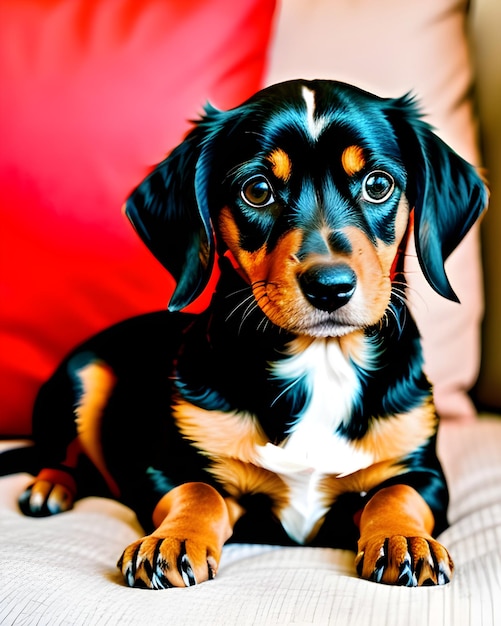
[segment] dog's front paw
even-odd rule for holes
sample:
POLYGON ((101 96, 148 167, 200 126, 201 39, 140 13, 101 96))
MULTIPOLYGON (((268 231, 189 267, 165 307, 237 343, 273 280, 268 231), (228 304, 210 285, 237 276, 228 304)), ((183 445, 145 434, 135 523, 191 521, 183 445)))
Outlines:
POLYGON ((410 587, 432 585, 442 585, 448 583, 452 577, 453 563, 446 549, 439 543, 431 539, 422 537, 408 537, 397 535, 398 536, 374 538, 365 545, 359 547, 359 552, 356 558, 356 566, 358 574, 363 578, 376 582, 410 587))
POLYGON ((153 535, 149 535, 128 546, 122 555, 117 565, 122 572, 126 583, 131 587, 155 589, 190 586, 212 579, 217 571, 219 555, 218 550, 210 546, 201 538, 190 538, 178 539, 171 537, 161 537, 153 535))
POLYGON ((18 503, 21 510, 25 515, 35 517, 42 517, 54 515, 72 509, 76 493, 76 485, 75 481, 69 473, 62 470, 44 469, 39 474, 33 483, 23 492, 19 498, 18 503))

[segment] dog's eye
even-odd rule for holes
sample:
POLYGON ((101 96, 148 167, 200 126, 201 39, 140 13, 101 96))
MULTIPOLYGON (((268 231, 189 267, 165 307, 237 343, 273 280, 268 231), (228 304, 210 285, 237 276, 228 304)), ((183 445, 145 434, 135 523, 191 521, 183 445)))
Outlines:
POLYGON ((385 171, 380 170, 376 170, 369 173, 365 178, 363 182, 363 199, 369 202, 376 203, 381 203, 387 200, 393 192, 395 185, 393 177, 385 171))
POLYGON ((244 183, 241 190, 241 197, 247 204, 255 208, 259 208, 267 206, 271 204, 275 201, 272 188, 267 179, 263 176, 258 175, 251 178, 244 183))

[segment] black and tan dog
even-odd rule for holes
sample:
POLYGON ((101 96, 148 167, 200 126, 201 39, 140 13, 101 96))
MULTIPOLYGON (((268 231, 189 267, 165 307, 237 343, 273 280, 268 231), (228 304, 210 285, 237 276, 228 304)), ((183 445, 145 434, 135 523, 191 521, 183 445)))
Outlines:
POLYGON ((437 422, 430 385, 422 371, 421 339, 405 303, 404 250, 413 223, 420 266, 431 286, 446 298, 456 299, 444 270, 444 261, 485 208, 486 190, 476 171, 437 138, 420 118, 411 98, 382 99, 344 84, 327 81, 292 81, 265 89, 237 108, 223 113, 210 107, 185 141, 138 186, 126 203, 126 213, 147 246, 178 282, 167 311, 129 320, 98 335, 72 353, 38 395, 34 416, 34 434, 41 472, 21 498, 21 509, 28 515, 50 515, 70 508, 75 498, 101 487, 133 508, 150 534, 126 548, 118 564, 128 585, 155 588, 194 584, 214 577, 225 540, 342 547, 357 550, 356 567, 362 578, 407 586, 447 583, 453 568, 448 552, 432 538, 446 527, 447 488, 435 450, 437 422), (208 310, 198 316, 180 313, 205 287, 217 257, 221 275, 208 310))

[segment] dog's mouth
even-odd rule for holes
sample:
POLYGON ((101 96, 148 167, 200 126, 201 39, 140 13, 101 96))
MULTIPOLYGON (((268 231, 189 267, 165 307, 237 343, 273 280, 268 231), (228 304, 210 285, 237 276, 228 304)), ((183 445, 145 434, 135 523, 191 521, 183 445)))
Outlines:
POLYGON ((297 329, 296 334, 308 336, 316 338, 341 337, 357 331, 361 329, 361 326, 329 320, 322 322, 313 322, 305 325, 297 329))
POLYGON ((331 316, 318 316, 314 315, 303 316, 299 323, 280 325, 287 331, 299 336, 304 336, 314 338, 319 338, 342 337, 369 327, 374 323, 343 321, 331 316))
MULTIPOLYGON (((380 322, 385 314, 389 297, 381 296, 377 301, 368 305, 359 291, 355 287, 349 295, 344 289, 339 296, 339 289, 335 289, 337 295, 328 295, 324 293, 319 300, 320 306, 315 306, 312 302, 312 298, 304 294, 300 279, 295 286, 281 286, 274 283, 259 282, 253 285, 253 292, 255 301, 266 317, 275 325, 293 334, 315 338, 340 337, 371 327, 380 322), (329 299, 337 300, 338 306, 328 303, 329 299)), ((316 296, 313 300, 318 301, 316 296)))

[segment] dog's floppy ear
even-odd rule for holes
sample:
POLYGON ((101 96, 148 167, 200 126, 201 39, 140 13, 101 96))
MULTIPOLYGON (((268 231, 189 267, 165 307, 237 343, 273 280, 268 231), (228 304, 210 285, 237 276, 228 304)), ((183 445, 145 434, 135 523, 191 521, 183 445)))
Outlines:
MULTIPOLYGON (((202 292, 210 277, 214 261, 214 239, 208 205, 208 186, 210 171, 210 125, 206 116, 205 123, 195 127, 182 143, 144 179, 128 198, 125 205, 125 213, 142 239, 150 250, 175 279, 176 286, 169 303, 169 310, 176 311, 188 305, 202 292)), ((208 106, 205 113, 217 115, 218 111, 208 106)))
POLYGON ((416 249, 421 268, 427 280, 437 293, 453 301, 459 301, 445 273, 444 262, 457 246, 486 207, 488 198, 487 189, 475 168, 463 159, 433 133, 429 125, 422 120, 412 98, 406 97, 392 101, 389 117, 394 127, 408 172, 408 178, 406 194, 415 211, 414 222, 416 249))

